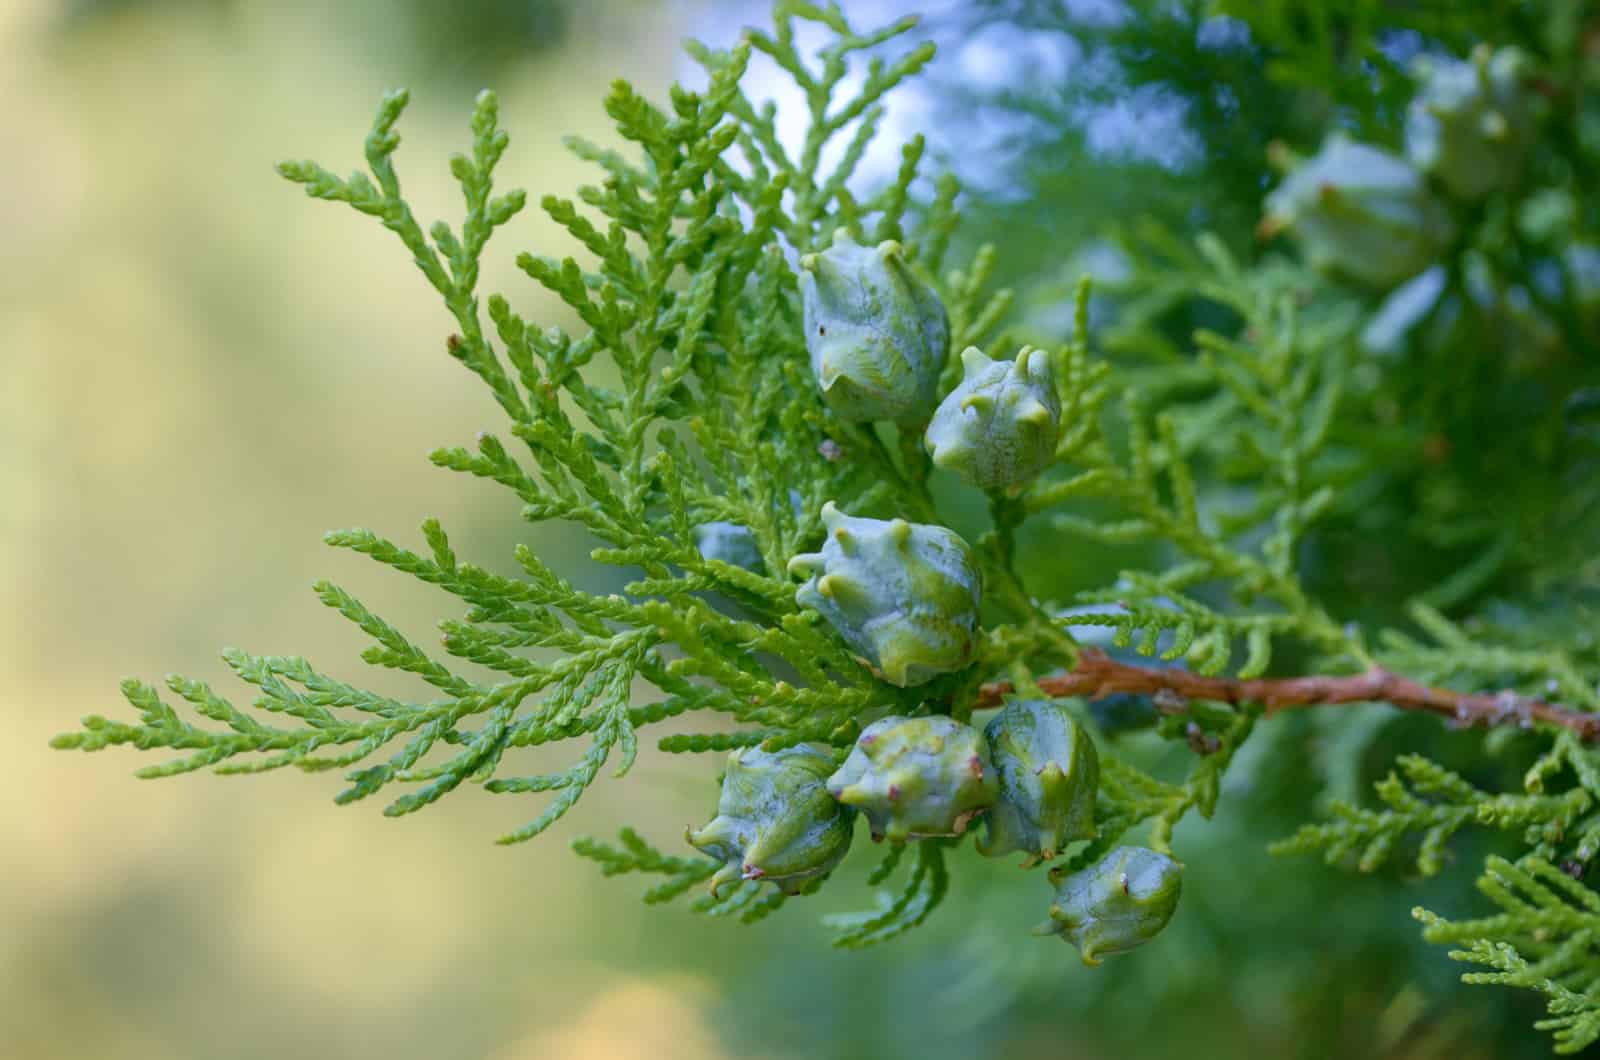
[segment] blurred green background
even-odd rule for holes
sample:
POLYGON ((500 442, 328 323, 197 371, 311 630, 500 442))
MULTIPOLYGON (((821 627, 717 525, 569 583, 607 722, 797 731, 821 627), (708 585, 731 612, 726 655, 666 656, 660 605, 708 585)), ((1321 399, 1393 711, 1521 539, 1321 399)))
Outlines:
MULTIPOLYGON (((444 156, 462 145, 472 95, 496 87, 513 143, 502 177, 540 196, 593 178, 559 146, 565 132, 608 139, 599 102, 614 75, 657 95, 683 70, 676 41, 686 33, 728 36, 763 4, 474 0, 471 4, 217 0, 4 0, 0 5, 0 472, 0 698, 10 713, 0 790, 0 1058, 259 1058, 829 1057, 1510 1055, 1505 1033, 1539 1056, 1525 1001, 1495 993, 1451 998, 1455 968, 1415 938, 1408 907, 1461 908, 1466 881, 1350 880, 1310 860, 1269 862, 1262 849, 1305 811, 1261 794, 1305 786, 1295 749, 1314 737, 1309 719, 1284 720, 1236 770, 1219 821, 1184 826, 1193 861, 1184 914, 1159 947, 1091 973, 1059 942, 1028 937, 1046 896, 1040 879, 962 856, 954 896, 932 927, 874 954, 833 953, 813 924, 817 912, 871 901, 849 882, 754 929, 641 906, 636 881, 603 881, 565 842, 627 820, 663 844, 712 805, 712 765, 646 752, 627 785, 600 785, 547 837, 506 851, 490 840, 530 816, 527 805, 463 792, 419 816, 389 821, 372 806, 336 809, 330 777, 132 779, 136 756, 51 753, 46 741, 85 713, 119 711, 118 679, 180 671, 227 684, 219 647, 308 655, 332 670, 387 686, 357 661, 361 637, 308 592, 320 575, 349 586, 404 630, 423 638, 443 612, 429 591, 319 543, 325 529, 362 524, 404 539, 425 516, 440 516, 464 553, 490 561, 533 536, 502 491, 429 468, 423 454, 499 422, 488 395, 442 353, 448 320, 391 236, 353 212, 311 203, 270 171, 280 157, 311 157, 348 171, 381 90, 402 83, 414 89, 399 166, 421 216, 456 216, 444 156)), ((503 234, 486 289, 507 291, 531 319, 564 319, 510 264, 514 250, 565 253, 564 236, 531 209, 503 234)), ((945 67, 956 81, 980 76, 1011 48, 1004 37, 973 42, 945 67)), ((546 534, 532 541, 559 570, 582 568, 585 542, 546 534)), ((937 110, 937 88, 900 116, 922 122, 937 110)), ((949 27, 962 5, 934 3, 949 27)))

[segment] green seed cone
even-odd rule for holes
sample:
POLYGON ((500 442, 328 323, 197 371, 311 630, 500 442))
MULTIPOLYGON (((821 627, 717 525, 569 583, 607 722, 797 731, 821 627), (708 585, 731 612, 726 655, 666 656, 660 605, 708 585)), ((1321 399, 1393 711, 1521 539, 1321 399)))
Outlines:
POLYGON ((830 501, 821 511, 828 535, 821 552, 795 556, 789 563, 789 573, 811 575, 795 594, 799 605, 817 610, 880 677, 899 687, 913 687, 968 665, 976 647, 981 576, 970 549, 959 535, 943 527, 845 516, 830 501))
POLYGON ((723 781, 717 816, 704 827, 687 832, 688 843, 725 864, 711 880, 714 893, 727 883, 743 880, 769 880, 789 895, 800 892, 812 881, 832 871, 847 853, 853 836, 854 811, 836 802, 824 785, 835 764, 832 754, 803 745, 769 753, 756 748, 743 748, 730 753, 723 781))
POLYGON ((1149 941, 1163 930, 1176 908, 1181 892, 1182 865, 1167 855, 1142 847, 1118 847, 1087 869, 1068 875, 1054 869, 1049 876, 1058 893, 1049 911, 1050 920, 1036 929, 1038 934, 1060 934, 1079 948, 1084 964, 1098 965, 1104 955, 1127 951, 1149 941))
POLYGON ((841 803, 860 809, 868 819, 874 838, 902 842, 909 839, 962 834, 973 816, 994 804, 998 791, 994 771, 977 730, 946 717, 913 718, 894 716, 879 720, 863 730, 846 761, 827 781, 828 792, 841 803))
POLYGON ((1466 201, 1477 201, 1495 189, 1515 183, 1536 136, 1532 101, 1527 85, 1529 58, 1515 47, 1492 52, 1483 47, 1468 61, 1422 59, 1416 68, 1422 83, 1406 114, 1406 154, 1415 166, 1439 180, 1453 196, 1466 201))
POLYGON ((840 417, 853 421, 887 420, 920 425, 937 403, 937 384, 950 347, 947 313, 936 293, 907 266, 900 245, 889 240, 874 247, 862 247, 841 229, 829 249, 801 258, 799 283, 802 297, 805 336, 814 374, 828 403, 840 417))
POLYGON ((1421 173, 1404 159, 1336 133, 1330 136, 1317 154, 1303 163, 1267 198, 1266 230, 1288 229, 1297 237, 1309 263, 1318 269, 1375 288, 1392 288, 1426 268, 1454 238, 1455 228, 1448 212, 1428 189, 1421 173))
POLYGON ((1038 859, 1052 859, 1074 841, 1093 838, 1096 833, 1094 815, 1099 773, 1098 755, 1089 736, 1060 705, 1044 700, 1014 700, 989 722, 984 731, 990 759, 996 768, 1000 798, 986 818, 986 836, 977 844, 980 853, 993 857, 1021 850, 1038 859))
POLYGON ((940 404, 927 428, 924 441, 935 465, 954 472, 973 485, 985 490, 1010 489, 1031 480, 1052 460, 1060 434, 1060 410, 1050 358, 1044 351, 1025 346, 1013 361, 992 361, 974 346, 963 351, 964 380, 940 404))

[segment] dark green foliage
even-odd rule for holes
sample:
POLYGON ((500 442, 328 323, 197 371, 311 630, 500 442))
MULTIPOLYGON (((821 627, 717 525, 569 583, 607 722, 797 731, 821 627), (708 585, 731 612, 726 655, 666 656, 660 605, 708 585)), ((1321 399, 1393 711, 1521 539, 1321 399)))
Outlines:
POLYGON ((891 847, 885 860, 869 879, 870 883, 882 883, 893 875, 909 849, 911 862, 903 888, 897 896, 883 898, 878 909, 871 912, 833 915, 825 918, 825 924, 834 931, 833 945, 843 948, 859 948, 887 941, 923 923, 932 911, 945 897, 948 887, 948 873, 945 863, 945 852, 949 840, 923 839, 910 844, 897 844, 891 847))
MULTIPOLYGON (((1361 638, 1369 660, 1422 680, 1473 690, 1505 689, 1508 720, 1515 723, 1518 692, 1597 710, 1594 623, 1600 495, 1594 440, 1573 414, 1600 380, 1596 324, 1571 247, 1588 245, 1600 220, 1588 190, 1600 150, 1593 87, 1599 74, 1583 45, 1593 13, 1579 3, 1441 5, 1248 3, 1134 4, 1134 16, 1099 26, 1026 1, 987 5, 1051 31, 1067 31, 1091 55, 1114 57, 1121 87, 1158 87, 1183 100, 1199 152, 1149 195, 1150 166, 1136 160, 1081 156, 1081 134, 1067 121, 1063 141, 1030 143, 1019 168, 1029 190, 984 227, 1037 226, 1041 215, 1081 220, 1065 203, 1139 197, 1146 222, 1079 229, 1075 243, 1104 238, 1121 247, 1131 266, 1119 300, 1100 309, 1112 323, 1106 342, 1133 359, 1121 376, 1177 390, 1204 378, 1182 341, 1197 320, 1214 327, 1216 299, 1200 276, 1176 282, 1162 266, 1187 254, 1168 232, 1202 219, 1262 277, 1282 266, 1251 239, 1263 190, 1274 183, 1272 142, 1308 155, 1334 126, 1389 151, 1401 150, 1407 106, 1418 89, 1407 55, 1423 50, 1465 59, 1475 46, 1518 47, 1533 57, 1537 133, 1514 179, 1479 201, 1451 205, 1459 234, 1402 311, 1400 292, 1364 294, 1315 283, 1305 306, 1386 318, 1381 354, 1354 359, 1320 459, 1331 506, 1306 528, 1295 564, 1311 599, 1379 634, 1361 638), (1225 46, 1207 45, 1207 19, 1220 13, 1234 17, 1225 46), (1150 359, 1151 333, 1167 341, 1162 362, 1150 359), (1063 194, 1063 210, 1044 206, 1063 194)), ((1331 822, 1305 826, 1283 849, 1315 849, 1370 870, 1389 860, 1432 873, 1449 862, 1458 830, 1494 829, 1507 835, 1505 848, 1581 873, 1596 853, 1594 752, 1566 734, 1538 741, 1499 732, 1479 755, 1451 769, 1412 753, 1377 788, 1383 806, 1336 803, 1331 822)), ((1537 987, 1539 971, 1510 974, 1532 925, 1491 918, 1438 941, 1486 939, 1475 952, 1508 973, 1496 982, 1537 987)), ((1323 718, 1328 777, 1388 768, 1389 758, 1366 751, 1379 725, 1323 718)), ((1584 1000, 1551 991, 1565 1047, 1581 1047, 1584 1000)), ((1097 101, 1097 87, 1074 78, 1048 103, 1057 113, 1097 101)), ((1251 466, 1219 444, 1202 479, 1251 466)), ((1207 435, 1222 444, 1239 417, 1218 415, 1207 435)), ((1431 756, 1446 751, 1443 739, 1409 742, 1431 756)), ((1246 323, 1245 334, 1285 334, 1284 329, 1246 323)))
POLYGON ((1600 978, 1600 896, 1577 881, 1566 870, 1532 855, 1515 864, 1500 858, 1490 858, 1478 886, 1502 910, 1500 914, 1471 921, 1450 922, 1424 910, 1415 910, 1428 941, 1468 946, 1450 953, 1451 958, 1493 970, 1465 974, 1466 982, 1518 987, 1546 994, 1549 1017, 1535 1026, 1553 1032, 1558 1053, 1577 1053, 1600 1038, 1600 1001, 1595 997, 1600 978))

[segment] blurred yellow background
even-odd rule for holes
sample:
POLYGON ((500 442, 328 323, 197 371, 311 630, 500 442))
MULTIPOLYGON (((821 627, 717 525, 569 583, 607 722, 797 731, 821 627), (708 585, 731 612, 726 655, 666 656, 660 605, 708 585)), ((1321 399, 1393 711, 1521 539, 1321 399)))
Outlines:
MULTIPOLYGON (((538 808, 468 790, 415 818, 383 819, 378 801, 337 809, 335 777, 133 779, 146 755, 52 753, 46 741, 87 713, 122 714, 118 679, 184 671, 248 702, 216 654, 225 645, 308 656, 335 674, 385 685, 356 658, 362 637, 308 591, 315 577, 330 576, 424 641, 449 602, 319 540, 326 529, 360 524, 411 542, 422 518, 438 515, 473 556, 507 559, 513 541, 531 539, 509 494, 427 465, 425 452, 500 423, 478 382, 443 354, 448 318, 389 232, 348 209, 310 201, 271 171, 280 157, 311 157, 348 173, 381 90, 402 83, 415 89, 398 164, 420 216, 459 217, 444 158, 466 145, 471 98, 482 83, 473 53, 432 50, 425 0, 403 18, 379 4, 5 1, 0 4, 0 548, 0 699, 10 714, 0 770, 0 1055, 13 1060, 90 1057, 714 1057, 723 1054, 703 1014, 712 984, 689 973, 628 971, 662 914, 641 907, 628 881, 607 882, 566 850, 569 837, 629 818, 666 839, 706 811, 710 780, 647 751, 629 785, 602 786, 547 837, 507 851, 490 840, 538 808)), ((610 78, 623 74, 656 96, 672 76, 694 5, 569 4, 548 22, 558 42, 509 43, 491 68, 513 144, 501 181, 564 195, 592 176, 558 144, 568 131, 604 138, 600 101, 610 78)), ((534 320, 561 317, 510 264, 516 250, 565 253, 564 238, 533 208, 503 232, 485 288, 507 291, 534 320)))

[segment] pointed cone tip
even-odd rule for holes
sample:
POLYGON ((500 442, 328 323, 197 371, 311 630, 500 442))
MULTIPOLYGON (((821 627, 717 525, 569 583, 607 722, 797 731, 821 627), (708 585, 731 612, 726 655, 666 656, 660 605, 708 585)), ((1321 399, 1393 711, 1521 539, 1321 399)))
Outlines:
POLYGON ((824 567, 824 557, 819 553, 801 553, 791 557, 786 566, 787 572, 791 575, 808 575, 824 567))
POLYGON ((1022 406, 1017 417, 1020 422, 1039 427, 1047 426, 1051 418, 1048 408, 1041 402, 1036 399, 1031 399, 1022 406))
POLYGON ((1044 350, 1030 345, 1024 346, 1018 354, 1013 365, 1013 372, 1022 377, 1037 382, 1045 382, 1051 377, 1052 369, 1050 354, 1044 350))
POLYGON ((960 449, 956 446, 930 441, 927 447, 931 461, 936 467, 946 470, 956 470, 961 462, 960 449))
POLYGON ((720 897, 721 889, 727 884, 737 882, 741 879, 741 866, 735 862, 727 862, 710 878, 709 890, 714 899, 720 897))
POLYGON ((816 591, 823 596, 832 599, 849 592, 849 584, 844 578, 836 574, 826 574, 819 578, 816 584, 816 591))
POLYGON ((987 412, 993 408, 995 404, 994 398, 990 394, 984 393, 973 393, 966 396, 961 402, 961 410, 975 409, 981 413, 987 412))

